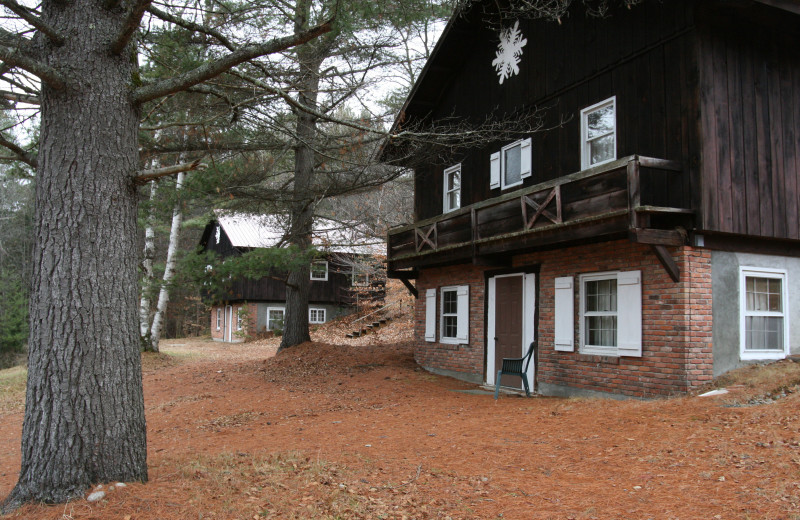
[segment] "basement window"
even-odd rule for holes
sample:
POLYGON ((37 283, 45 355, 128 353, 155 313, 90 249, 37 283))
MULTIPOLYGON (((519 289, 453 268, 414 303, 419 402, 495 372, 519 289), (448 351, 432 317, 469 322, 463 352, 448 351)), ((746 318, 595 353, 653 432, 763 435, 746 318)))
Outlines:
POLYGON ((743 360, 769 359, 782 359, 787 355, 788 322, 787 317, 786 271, 763 268, 744 268, 740 268, 740 301, 741 317, 740 321, 741 341, 740 353, 743 360))
POLYGON ((324 308, 309 308, 309 323, 314 324, 321 324, 325 323, 326 319, 326 312, 324 308))

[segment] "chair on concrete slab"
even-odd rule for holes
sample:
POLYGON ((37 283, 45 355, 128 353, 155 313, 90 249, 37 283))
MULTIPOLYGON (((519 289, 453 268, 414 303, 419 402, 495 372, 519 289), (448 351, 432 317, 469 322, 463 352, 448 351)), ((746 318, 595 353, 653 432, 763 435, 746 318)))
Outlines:
POLYGON ((502 375, 515 375, 521 377, 527 398, 530 397, 530 392, 527 377, 528 366, 536 348, 536 342, 532 341, 526 354, 520 358, 503 358, 501 368, 497 373, 494 399, 497 400, 501 383, 501 379, 502 375))

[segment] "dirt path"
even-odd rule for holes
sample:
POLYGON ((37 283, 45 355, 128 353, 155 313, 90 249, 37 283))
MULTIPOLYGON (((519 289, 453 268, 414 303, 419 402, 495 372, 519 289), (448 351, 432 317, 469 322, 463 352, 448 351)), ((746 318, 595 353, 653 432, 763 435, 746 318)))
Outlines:
MULTIPOLYGON (((800 398, 792 390, 772 403, 737 406, 783 384, 776 379, 718 397, 639 401, 504 397, 497 401, 474 386, 426 373, 414 365, 409 347, 392 345, 338 346, 317 343, 302 345, 274 357, 276 341, 227 346, 210 342, 175 342, 167 348, 171 357, 145 358, 145 392, 148 427, 150 482, 113 490, 98 504, 79 500, 66 506, 28 506, 10 518, 53 519, 468 518, 572 519, 649 518, 667 519, 800 518, 800 398)), ((0 432, 5 452, 0 457, 0 497, 9 493, 19 464, 20 411, 0 415, 0 432)), ((793 363, 786 363, 783 378, 794 383, 800 376, 793 363)))

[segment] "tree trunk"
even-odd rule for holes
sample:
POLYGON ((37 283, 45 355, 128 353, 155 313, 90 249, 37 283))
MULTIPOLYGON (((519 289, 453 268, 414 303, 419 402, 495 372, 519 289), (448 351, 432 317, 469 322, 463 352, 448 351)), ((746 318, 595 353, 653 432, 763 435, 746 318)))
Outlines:
MULTIPOLYGON (((163 322, 169 299, 170 283, 174 275, 177 251, 183 217, 181 203, 179 199, 174 205, 166 263, 156 309, 150 331, 149 344, 149 350, 153 352, 159 352, 159 343, 161 334, 163 327, 163 322)), ((182 188, 185 176, 185 172, 180 172, 177 177, 175 190, 177 196, 182 188)))
MULTIPOLYGON (((296 109, 295 163, 293 189, 291 208, 291 243, 306 252, 312 245, 312 239, 314 208, 314 199, 311 188, 315 169, 315 152, 312 146, 317 137, 317 118, 310 113, 296 109)), ((310 340, 308 317, 308 306, 310 290, 310 265, 291 270, 287 278, 285 316, 283 334, 279 350, 303 343, 310 340)), ((296 52, 300 70, 298 103, 316 111, 320 80, 321 54, 314 49, 317 42, 299 47, 296 52)), ((300 32, 308 27, 310 11, 310 3, 306 0, 298 0, 296 6, 295 31, 300 32)))
POLYGON ((26 501, 62 502, 82 494, 95 482, 147 480, 146 443, 137 308, 138 293, 137 198, 132 181, 138 166, 137 137, 139 111, 131 97, 134 61, 130 47, 117 57, 107 50, 123 25, 125 16, 118 9, 105 10, 101 1, 76 0, 70 3, 43 2, 42 15, 45 22, 69 36, 60 48, 41 42, 42 60, 68 77, 66 88, 56 91, 43 84, 41 95, 42 118, 36 187, 35 242, 30 304, 29 367, 19 480, 6 502, 7 509, 26 501))
POLYGON ((150 193, 149 198, 151 206, 148 212, 147 222, 145 230, 145 241, 144 245, 142 265, 144 273, 143 281, 141 285, 141 293, 139 313, 140 315, 140 329, 141 343, 143 348, 147 349, 150 342, 149 334, 150 322, 151 288, 154 282, 154 277, 153 266, 155 254, 155 239, 154 235, 155 213, 154 207, 152 206, 155 201, 158 183, 154 180, 150 185, 150 193))

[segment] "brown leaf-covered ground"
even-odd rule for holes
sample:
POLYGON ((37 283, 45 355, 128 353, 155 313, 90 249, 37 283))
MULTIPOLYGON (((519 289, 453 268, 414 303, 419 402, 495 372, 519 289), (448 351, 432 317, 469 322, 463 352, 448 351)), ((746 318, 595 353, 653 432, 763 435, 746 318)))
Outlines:
MULTIPOLYGON (((275 356, 276 339, 229 346, 205 340, 166 341, 166 354, 144 356, 150 482, 107 490, 106 498, 93 504, 81 499, 65 505, 23 507, 8 518, 43 519, 367 519, 495 519, 800 519, 800 418, 799 365, 788 361, 758 369, 747 369, 723 382, 732 392, 718 397, 684 397, 651 401, 504 397, 497 401, 476 386, 429 374, 415 366, 407 343, 409 326, 397 321, 379 335, 331 344, 340 335, 327 328, 316 333, 329 341, 304 344, 275 356)), ((0 496, 5 496, 14 484, 18 467, 22 412, 11 390, 0 396, 0 496)))

